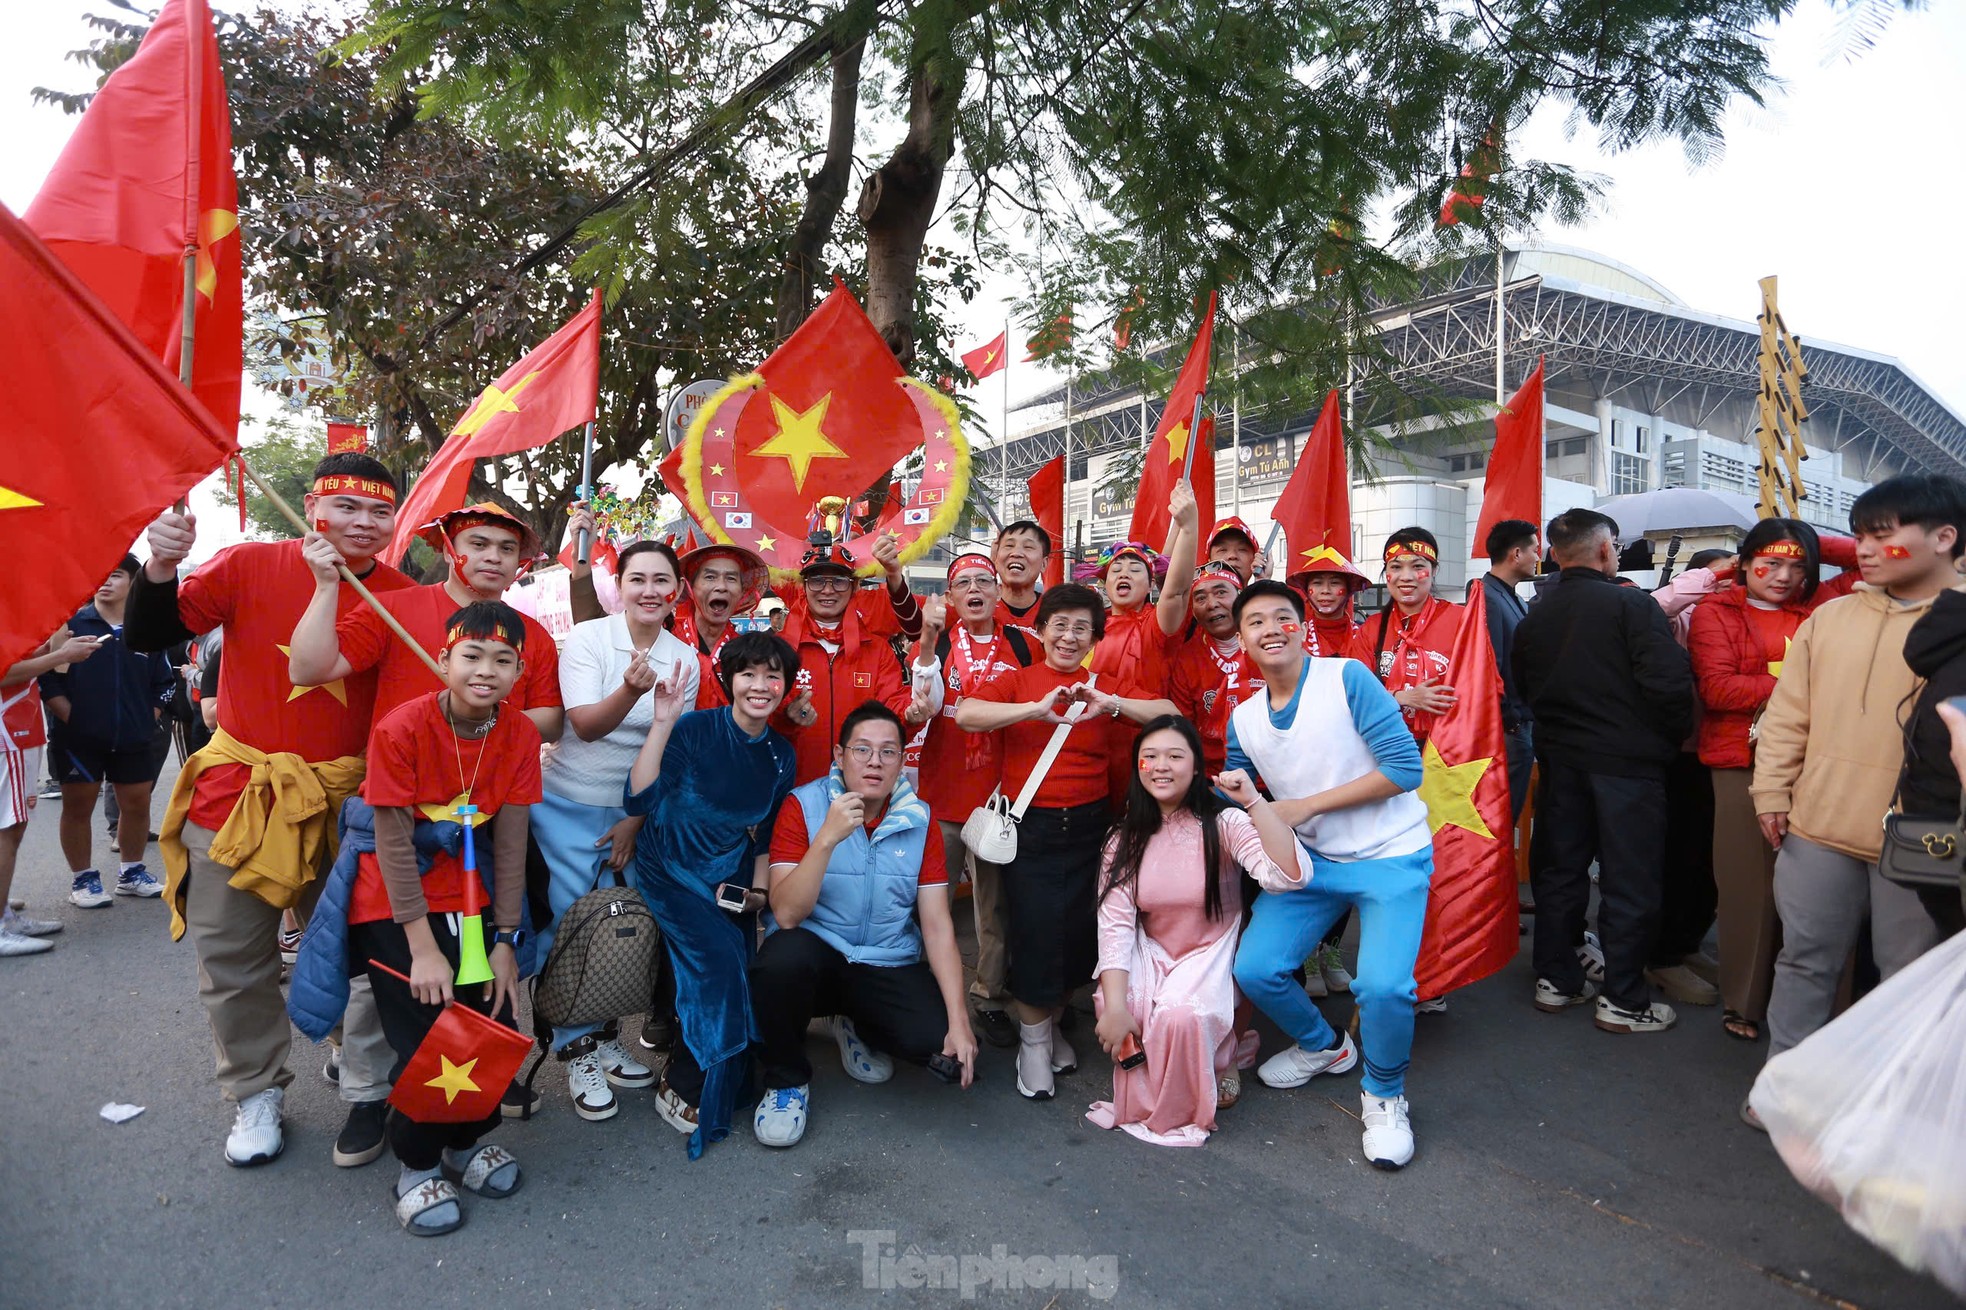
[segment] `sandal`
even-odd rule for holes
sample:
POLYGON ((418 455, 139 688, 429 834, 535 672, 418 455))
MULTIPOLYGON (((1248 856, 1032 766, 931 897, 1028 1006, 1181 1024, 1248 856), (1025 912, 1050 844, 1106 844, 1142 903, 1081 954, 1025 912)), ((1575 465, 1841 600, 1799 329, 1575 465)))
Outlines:
POLYGON ((1727 1034, 1737 1039, 1750 1042, 1758 1041, 1761 1034, 1761 1026, 1759 1021, 1752 1020, 1731 1009, 1723 1010, 1722 1019, 1723 1027, 1727 1034))
POLYGON ((518 1191, 524 1180, 516 1158, 496 1144, 486 1144, 478 1147, 469 1153, 462 1168, 454 1168, 447 1159, 439 1162, 443 1177, 476 1195, 492 1199, 502 1199, 518 1191), (509 1169, 509 1178, 502 1183, 492 1181, 509 1169))
POLYGON ((1217 1076, 1217 1107, 1218 1111, 1232 1107, 1239 1101, 1241 1089, 1240 1075, 1239 1070, 1231 1069, 1217 1076))
POLYGON ((464 1219, 459 1192, 451 1182, 440 1177, 428 1179, 395 1199, 395 1215, 406 1232, 416 1236, 434 1236, 449 1233, 462 1226, 464 1219), (453 1217, 448 1220, 426 1223, 419 1222, 421 1217, 446 1205, 450 1206, 453 1217))

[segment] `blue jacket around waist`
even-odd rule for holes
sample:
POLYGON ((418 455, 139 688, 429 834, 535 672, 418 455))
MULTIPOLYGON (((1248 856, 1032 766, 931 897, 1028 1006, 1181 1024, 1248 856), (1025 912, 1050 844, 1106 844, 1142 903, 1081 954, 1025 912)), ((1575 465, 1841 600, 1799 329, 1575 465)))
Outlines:
MULTIPOLYGON (((912 964, 922 957, 922 939, 915 912, 930 813, 904 775, 898 780, 882 818, 872 834, 859 827, 831 852, 815 904, 801 924, 854 963, 888 966, 912 964)), ((845 791, 837 765, 827 776, 793 789, 792 797, 801 806, 809 841, 816 837, 834 799, 845 791)), ((767 935, 778 930, 770 914, 765 915, 767 935)))
MULTIPOLYGON (((374 810, 357 795, 344 802, 339 818, 340 840, 337 857, 305 930, 291 980, 286 1004, 294 1026, 313 1041, 321 1041, 339 1024, 348 1004, 351 969, 348 942, 348 914, 358 874, 360 854, 375 852, 374 810)), ((435 822, 420 818, 415 822, 413 838, 420 871, 427 874, 438 851, 455 854, 462 848, 462 827, 453 821, 435 822)), ((534 951, 528 911, 522 910, 522 929, 516 951, 521 978, 534 972, 534 951)), ((486 905, 490 904, 492 871, 488 865, 479 871, 486 884, 486 905)), ((481 831, 477 849, 489 850, 489 842, 481 831)))
POLYGON ((67 722, 56 720, 51 725, 55 736, 82 739, 112 747, 149 746, 159 731, 158 711, 168 706, 179 680, 163 653, 140 653, 126 646, 120 625, 110 625, 91 604, 83 607, 67 624, 73 635, 106 638, 88 659, 69 665, 65 672, 53 671, 40 675, 39 684, 43 700, 61 697, 70 702, 67 722))

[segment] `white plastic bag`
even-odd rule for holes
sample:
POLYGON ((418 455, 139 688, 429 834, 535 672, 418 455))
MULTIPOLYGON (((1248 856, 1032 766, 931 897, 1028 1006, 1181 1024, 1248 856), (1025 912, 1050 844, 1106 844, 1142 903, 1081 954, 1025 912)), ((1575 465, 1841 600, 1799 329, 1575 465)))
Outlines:
POLYGON ((1853 1228, 1913 1270, 1929 1272, 1954 1292, 1966 1295, 1966 934, 1959 934, 1911 964, 1809 1039, 1767 1062, 1749 1097, 1783 1160, 1800 1183, 1836 1207, 1853 1228))

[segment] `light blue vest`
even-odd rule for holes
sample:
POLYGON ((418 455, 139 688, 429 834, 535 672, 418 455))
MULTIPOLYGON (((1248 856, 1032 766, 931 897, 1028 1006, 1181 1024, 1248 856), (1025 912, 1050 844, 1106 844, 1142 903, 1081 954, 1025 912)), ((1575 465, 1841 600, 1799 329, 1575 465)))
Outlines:
MULTIPOLYGON (((857 828, 831 853, 816 903, 801 925, 841 952, 849 962, 885 966, 911 965, 922 957, 922 938, 914 913, 930 814, 904 777, 898 780, 885 814, 871 837, 864 827, 857 828)), ((809 841, 815 838, 841 788, 836 772, 792 790, 801 807, 809 841)), ((767 935, 778 930, 774 919, 766 914, 767 935)))

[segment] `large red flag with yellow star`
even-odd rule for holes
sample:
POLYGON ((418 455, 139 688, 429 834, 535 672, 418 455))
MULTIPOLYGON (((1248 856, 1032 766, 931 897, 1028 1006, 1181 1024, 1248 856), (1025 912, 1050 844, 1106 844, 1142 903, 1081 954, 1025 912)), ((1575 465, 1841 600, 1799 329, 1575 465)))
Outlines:
POLYGON ((1202 526, 1214 523, 1215 486, 1214 419, 1204 412, 1200 434, 1191 434, 1196 396, 1206 391, 1209 381, 1216 294, 1211 292, 1202 324, 1181 369, 1146 454, 1128 538, 1164 550, 1169 531, 1168 501, 1176 483, 1181 480, 1191 439, 1195 445, 1191 479, 1202 526))
POLYGON ((412 486, 397 515, 395 530, 385 558, 400 565, 419 529, 466 502, 471 474, 477 461, 539 447, 595 418, 598 404, 602 294, 596 288, 587 306, 499 377, 476 398, 412 486))
POLYGON ((5 461, 0 466, 0 555, 18 562, 0 596, 0 670, 25 657, 84 603, 152 518, 237 452, 234 435, 214 420, 125 326, 12 214, 0 206, 0 395, 7 396, 5 461))
MULTIPOLYGON (((179 371, 187 253, 194 257, 194 394, 227 433, 236 433, 240 401, 243 324, 242 264, 228 102, 212 20, 205 0, 167 0, 134 56, 114 71, 94 96, 23 220, 174 375, 179 371)), ((97 446, 106 459, 120 454, 97 446)))
POLYGON ((1326 571, 1343 573, 1351 571, 1352 518, 1350 509, 1347 459, 1341 427, 1338 392, 1333 388, 1327 398, 1292 474, 1271 515, 1282 529, 1287 549, 1285 578, 1308 572, 1326 571))
POLYGON ((1424 775, 1419 794, 1426 804, 1434 839, 1434 870, 1422 943, 1415 969, 1419 998, 1433 999, 1495 973, 1512 958, 1519 945, 1517 895, 1505 740, 1500 707, 1501 682, 1485 619, 1485 587, 1473 587, 1449 659, 1449 679, 1457 694, 1455 706, 1437 721, 1423 750, 1424 775))

